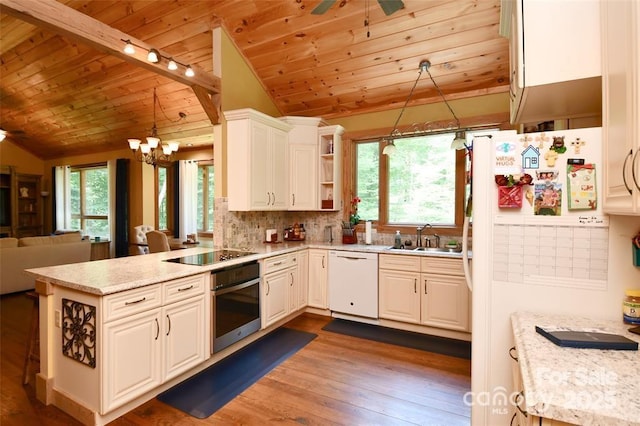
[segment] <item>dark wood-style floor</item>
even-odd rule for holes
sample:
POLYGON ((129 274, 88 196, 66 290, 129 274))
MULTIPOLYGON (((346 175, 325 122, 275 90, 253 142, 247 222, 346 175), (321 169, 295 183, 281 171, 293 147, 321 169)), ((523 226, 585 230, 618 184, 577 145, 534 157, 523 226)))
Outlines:
MULTIPOLYGON (((271 423, 317 425, 470 425, 470 408, 463 403, 463 394, 470 390, 470 361, 346 336, 321 330, 330 318, 306 314, 291 321, 286 326, 318 334, 317 338, 268 374, 209 418, 202 420, 197 419, 154 399, 144 404, 111 423, 116 426, 131 425, 261 425, 271 423)), ((0 422, 1 426, 48 425, 76 425, 80 423, 53 406, 45 406, 35 399, 33 380, 26 386, 21 385, 21 378, 32 303, 23 293, 0 297, 1 336, 0 349, 0 422)))

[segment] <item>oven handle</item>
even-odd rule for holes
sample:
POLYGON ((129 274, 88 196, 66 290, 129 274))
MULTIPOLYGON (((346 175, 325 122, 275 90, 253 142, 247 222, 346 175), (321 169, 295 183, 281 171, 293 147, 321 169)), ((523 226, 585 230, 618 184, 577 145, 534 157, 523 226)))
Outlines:
POLYGON ((242 283, 238 284, 230 285, 232 286, 222 288, 222 289, 213 290, 214 295, 222 295, 231 292, 246 288, 256 284, 259 284, 260 280, 259 276, 258 278, 242 283))

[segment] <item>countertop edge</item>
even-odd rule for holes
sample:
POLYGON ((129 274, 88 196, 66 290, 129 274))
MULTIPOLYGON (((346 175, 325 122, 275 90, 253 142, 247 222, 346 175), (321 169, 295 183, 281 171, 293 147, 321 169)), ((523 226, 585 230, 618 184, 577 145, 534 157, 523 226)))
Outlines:
POLYGON ((628 326, 621 321, 575 317, 564 315, 552 315, 527 312, 516 312, 511 315, 511 321, 525 398, 525 410, 534 415, 575 424, 594 425, 598 424, 617 425, 640 425, 640 402, 633 403, 631 399, 639 387, 627 374, 618 370, 630 359, 636 362, 640 355, 637 351, 623 351, 565 348, 557 346, 535 331, 535 325, 554 327, 554 323, 579 329, 597 329, 612 333, 622 334, 631 339, 638 341, 638 337, 625 331, 628 326), (556 386, 553 390, 549 389, 548 382, 556 386), (614 404, 613 409, 606 406, 614 404))
POLYGON ((350 251, 398 255, 462 259, 461 253, 436 252, 413 252, 409 250, 394 251, 383 245, 335 244, 316 242, 286 242, 275 244, 266 243, 259 246, 246 249, 256 254, 203 266, 187 265, 163 261, 167 259, 209 252, 220 248, 204 247, 196 247, 166 252, 125 257, 45 267, 26 269, 25 272, 40 281, 76 290, 84 293, 102 296, 155 284, 170 280, 177 279, 208 272, 246 262, 254 261, 307 249, 316 249, 350 251), (102 281, 112 283, 107 285, 101 285, 102 281))

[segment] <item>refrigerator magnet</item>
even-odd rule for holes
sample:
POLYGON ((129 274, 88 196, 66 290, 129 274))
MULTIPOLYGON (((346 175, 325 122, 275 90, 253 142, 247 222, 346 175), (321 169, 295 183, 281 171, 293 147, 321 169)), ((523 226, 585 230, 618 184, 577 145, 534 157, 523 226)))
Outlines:
POLYGON ((534 215, 543 215, 560 216, 561 214, 562 184, 555 182, 546 182, 537 184, 534 187, 535 194, 534 207, 534 215))
POLYGON ((567 164, 567 170, 568 200, 568 210, 595 210, 597 206, 596 173, 595 164, 589 164, 579 165, 567 164))
POLYGON ((576 154, 580 154, 581 149, 586 143, 585 141, 580 139, 581 138, 575 138, 577 139, 571 142, 570 143, 574 150, 575 155, 576 154))

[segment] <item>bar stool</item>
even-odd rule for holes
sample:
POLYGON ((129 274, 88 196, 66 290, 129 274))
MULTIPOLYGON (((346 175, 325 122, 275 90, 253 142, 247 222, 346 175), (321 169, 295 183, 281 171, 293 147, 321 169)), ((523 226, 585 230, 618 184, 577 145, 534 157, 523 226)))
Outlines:
POLYGON ((39 348, 40 344, 39 337, 39 297, 37 293, 33 291, 29 291, 25 295, 31 299, 32 299, 33 303, 30 328, 27 344, 23 372, 23 385, 28 384, 31 372, 30 371, 32 361, 39 361, 39 348))

